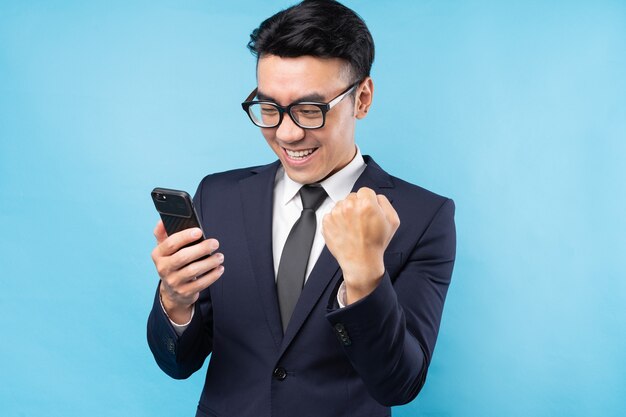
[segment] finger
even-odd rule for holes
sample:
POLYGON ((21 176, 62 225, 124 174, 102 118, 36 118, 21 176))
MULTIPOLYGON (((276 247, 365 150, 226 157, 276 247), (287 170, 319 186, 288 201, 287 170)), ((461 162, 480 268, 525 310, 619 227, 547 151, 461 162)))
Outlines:
POLYGON ((156 225, 154 229, 153 233, 157 241, 157 245, 164 241, 167 237, 167 234, 164 226, 162 220, 159 220, 156 225))
POLYGON ((172 267, 175 269, 179 269, 203 257, 208 256, 219 248, 219 242, 215 239, 208 239, 188 247, 184 247, 172 255, 172 267))
POLYGON ((348 215, 359 203, 359 198, 356 192, 352 192, 344 199, 337 202, 331 211, 331 213, 334 216, 348 215))
POLYGON ((190 263, 167 277, 167 285, 171 288, 178 288, 177 291, 181 291, 181 287, 185 286, 185 285, 202 277, 214 269, 222 265, 224 261, 224 255, 220 253, 216 253, 206 258, 190 263))
POLYGON ((365 187, 363 187, 358 190, 356 194, 358 198, 363 199, 374 201, 376 201, 376 194, 371 188, 365 187))
POLYGON ((390 221, 392 225, 397 228, 399 226, 400 222, 399 216, 385 195, 377 195, 377 201, 386 217, 388 221, 390 221))
POLYGON ((341 200, 337 203, 344 203, 350 201, 354 201, 358 199, 357 194, 358 193, 352 192, 348 194, 344 200, 341 200))
POLYGON ((224 255, 220 253, 216 253, 208 257, 191 263, 178 271, 176 279, 181 283, 194 280, 200 277, 223 264, 224 260, 224 255))
POLYGON ((160 243, 158 247, 160 252, 162 256, 169 256, 177 252, 179 249, 188 244, 196 241, 201 238, 202 232, 200 228, 190 228, 173 234, 160 243))
POLYGON ((195 292, 199 292, 207 288, 219 279, 223 274, 225 269, 223 265, 220 265, 210 271, 206 274, 189 283, 190 290, 195 292))
MULTIPOLYGON (((209 286, 219 278, 224 273, 224 266, 220 264, 200 274, 196 277, 194 276, 188 277, 184 279, 180 279, 176 286, 176 292, 187 298, 193 296, 193 294, 201 291, 209 286)), ((198 270, 203 270, 206 268, 201 268, 198 270)))
POLYGON ((177 298, 185 300, 185 302, 194 303, 198 298, 199 292, 207 288, 221 277, 224 271, 224 266, 219 265, 197 278, 193 278, 182 280, 171 286, 165 285, 165 291, 173 294, 177 298))

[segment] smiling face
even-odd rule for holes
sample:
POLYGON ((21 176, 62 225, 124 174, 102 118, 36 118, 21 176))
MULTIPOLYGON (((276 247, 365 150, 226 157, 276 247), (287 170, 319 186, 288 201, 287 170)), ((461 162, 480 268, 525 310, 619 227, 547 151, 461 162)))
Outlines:
MULTIPOLYGON (((288 176, 293 180, 302 184, 309 184, 319 182, 343 168, 352 160, 356 153, 354 134, 356 119, 364 117, 370 105, 373 86, 369 77, 357 87, 356 100, 350 95, 346 97, 327 113, 324 127, 317 129, 302 129, 293 122, 287 114, 277 128, 261 128, 262 133, 268 143, 280 160, 288 176)), ((258 97, 285 106, 298 101, 328 102, 348 88, 351 82, 345 61, 337 58, 326 59, 309 56, 290 58, 283 58, 267 54, 259 59, 257 69, 258 97)))

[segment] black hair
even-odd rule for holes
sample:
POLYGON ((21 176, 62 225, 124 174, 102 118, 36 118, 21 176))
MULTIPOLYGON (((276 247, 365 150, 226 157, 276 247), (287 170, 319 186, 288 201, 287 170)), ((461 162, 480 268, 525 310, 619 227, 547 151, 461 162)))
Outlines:
POLYGON ((307 55, 323 58, 341 58, 349 63, 351 82, 359 81, 369 75, 374 58, 374 41, 364 21, 352 10, 334 0, 305 0, 281 11, 262 22, 260 26, 251 33, 248 48, 258 59, 266 55, 273 55, 281 57, 297 57, 307 55))

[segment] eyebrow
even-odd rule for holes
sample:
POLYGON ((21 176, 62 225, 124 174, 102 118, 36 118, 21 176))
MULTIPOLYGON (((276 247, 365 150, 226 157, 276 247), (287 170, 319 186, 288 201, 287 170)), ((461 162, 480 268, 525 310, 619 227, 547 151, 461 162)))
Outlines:
MULTIPOLYGON (((309 101, 314 102, 323 102, 324 96, 318 93, 312 93, 299 97, 291 103, 305 102, 309 101)), ((278 104, 278 101, 272 97, 261 92, 257 91, 256 97, 261 101, 270 101, 278 104)))

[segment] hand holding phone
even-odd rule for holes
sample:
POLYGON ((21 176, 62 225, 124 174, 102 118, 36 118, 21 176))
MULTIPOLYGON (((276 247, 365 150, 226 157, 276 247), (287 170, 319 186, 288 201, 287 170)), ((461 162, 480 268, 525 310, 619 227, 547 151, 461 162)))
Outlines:
POLYGON ((222 265, 224 257, 221 253, 214 253, 220 244, 214 239, 205 239, 191 199, 185 191, 156 188, 152 191, 152 196, 155 206, 161 217, 154 231, 158 244, 151 254, 161 280, 160 292, 163 305, 170 319, 176 323, 182 324, 189 321, 194 303, 198 299, 200 291, 208 287, 223 274, 224 269, 222 265))
MULTIPOLYGON (((168 235, 173 235, 173 234, 189 228, 202 228, 200 223, 191 198, 188 193, 184 191, 162 188, 157 187, 151 192, 152 198, 156 208, 160 215, 168 235)), ((199 240, 205 239, 203 235, 199 240)))

